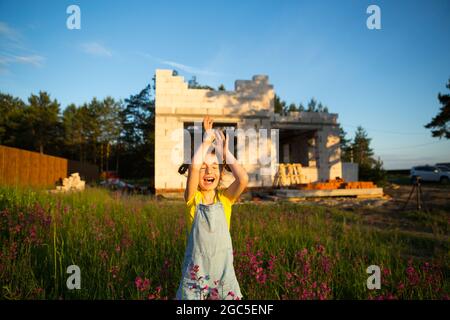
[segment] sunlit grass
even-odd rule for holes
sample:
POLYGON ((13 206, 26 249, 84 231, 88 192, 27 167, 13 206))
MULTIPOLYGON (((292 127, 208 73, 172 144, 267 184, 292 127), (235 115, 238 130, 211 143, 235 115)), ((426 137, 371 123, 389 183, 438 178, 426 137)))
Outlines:
MULTIPOLYGON (((113 299, 174 298, 181 275, 181 267, 185 246, 184 203, 177 201, 157 201, 145 196, 128 196, 93 188, 81 193, 51 194, 41 190, 6 188, 0 188, 0 227, 1 235, 0 276, 1 298, 6 299, 113 299), (73 263, 81 268, 81 290, 68 290, 66 286, 66 268, 73 263), (143 288, 138 279, 149 280, 143 288)), ((442 214, 437 215, 431 224, 432 232, 425 234, 396 229, 381 229, 367 225, 358 213, 331 208, 279 202, 268 204, 240 204, 233 207, 231 231, 235 253, 236 273, 245 299, 358 299, 377 298, 438 299, 445 298, 449 291, 449 257, 448 224, 442 214), (380 266, 382 271, 382 290, 369 291, 366 286, 367 267, 373 264, 380 266)), ((423 223, 427 220, 419 213, 407 213, 404 217, 413 223, 423 223)))

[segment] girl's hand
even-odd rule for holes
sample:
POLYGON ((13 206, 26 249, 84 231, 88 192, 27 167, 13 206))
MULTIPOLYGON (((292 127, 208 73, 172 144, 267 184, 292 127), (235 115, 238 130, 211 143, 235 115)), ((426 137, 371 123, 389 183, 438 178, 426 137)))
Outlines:
POLYGON ((213 120, 211 117, 207 116, 205 116, 203 120, 203 125, 205 132, 205 136, 204 141, 211 143, 215 140, 215 136, 213 130, 212 131, 213 124, 213 120))
POLYGON ((229 136, 228 134, 224 135, 223 131, 219 130, 218 129, 215 133, 216 136, 215 141, 215 145, 216 149, 224 160, 227 160, 225 159, 229 151, 229 136))

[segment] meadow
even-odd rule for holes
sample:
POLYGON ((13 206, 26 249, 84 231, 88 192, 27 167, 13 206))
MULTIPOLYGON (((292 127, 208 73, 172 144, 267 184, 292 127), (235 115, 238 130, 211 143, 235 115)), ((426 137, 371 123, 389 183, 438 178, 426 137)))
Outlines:
MULTIPOLYGON (((82 193, 50 194, 43 190, 0 187, 0 299, 173 299, 179 283, 186 238, 184 203, 180 201, 158 200, 150 196, 126 195, 97 188, 89 188, 82 193), (69 265, 78 265, 81 271, 81 289, 69 290, 65 284, 69 275, 65 272, 69 265)), ((231 225, 236 273, 245 299, 448 299, 450 294, 449 213, 444 210, 428 213, 409 211, 401 214, 400 223, 390 223, 388 218, 383 224, 371 223, 365 210, 345 210, 332 207, 285 202, 244 203, 234 205, 231 225), (375 264, 381 268, 381 290, 368 290, 366 268, 375 264)))

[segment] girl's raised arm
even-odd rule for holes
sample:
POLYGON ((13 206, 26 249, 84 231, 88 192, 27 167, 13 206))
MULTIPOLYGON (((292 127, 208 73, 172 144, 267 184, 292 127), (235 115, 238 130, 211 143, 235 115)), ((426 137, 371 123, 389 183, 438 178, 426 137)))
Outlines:
POLYGON ((215 138, 215 137, 212 131, 213 119, 208 116, 206 116, 203 121, 203 125, 206 132, 206 136, 199 148, 195 152, 190 165, 188 173, 186 188, 184 195, 185 201, 188 202, 194 195, 197 189, 199 182, 199 172, 202 165, 205 157, 215 138))
POLYGON ((217 145, 222 145, 223 141, 225 141, 224 146, 224 154, 223 158, 225 159, 226 163, 230 168, 233 174, 235 181, 224 191, 224 195, 233 202, 238 198, 245 189, 248 183, 248 175, 244 168, 239 164, 237 160, 234 156, 229 150, 229 139, 228 134, 225 138, 224 135, 221 131, 217 136, 216 134, 217 145))

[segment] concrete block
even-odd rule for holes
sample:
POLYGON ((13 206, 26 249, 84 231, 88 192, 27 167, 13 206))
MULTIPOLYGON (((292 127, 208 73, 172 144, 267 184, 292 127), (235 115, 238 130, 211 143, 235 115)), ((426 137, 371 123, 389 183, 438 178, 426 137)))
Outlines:
POLYGON ((51 193, 58 192, 80 191, 81 191, 85 189, 85 181, 82 181, 79 175, 79 173, 72 173, 68 178, 64 178, 62 182, 63 186, 57 186, 54 191, 53 189, 51 193))

